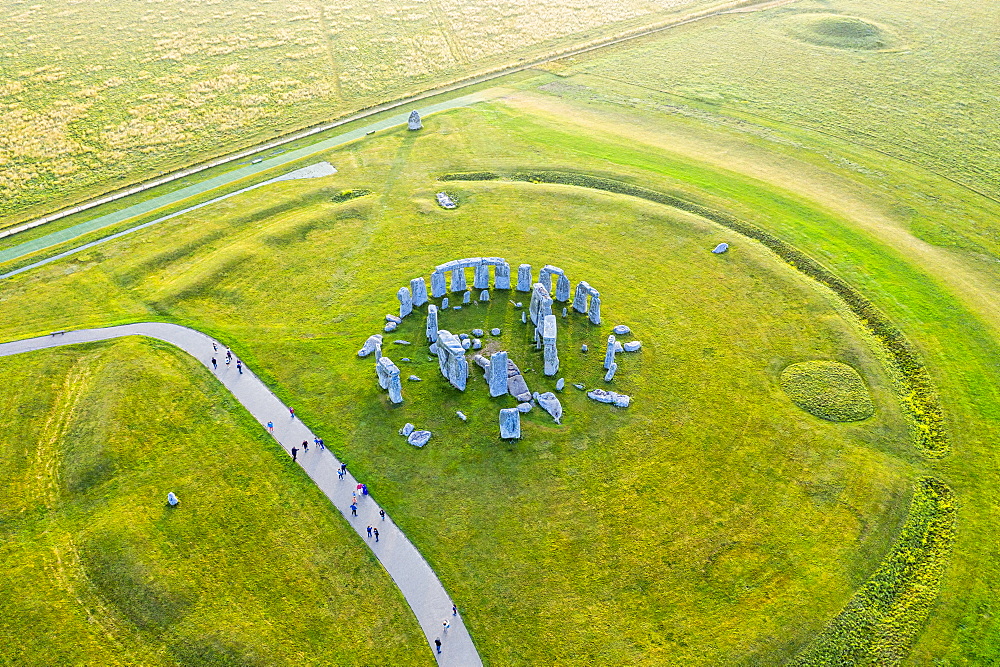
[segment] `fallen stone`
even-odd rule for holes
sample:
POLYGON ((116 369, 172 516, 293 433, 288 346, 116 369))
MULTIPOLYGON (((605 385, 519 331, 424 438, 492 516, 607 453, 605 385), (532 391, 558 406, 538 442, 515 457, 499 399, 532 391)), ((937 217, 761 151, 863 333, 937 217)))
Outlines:
POLYGON ((588 392, 588 396, 594 400, 603 403, 615 405, 617 407, 629 407, 631 400, 629 396, 610 391, 600 389, 596 389, 588 392))
POLYGON ((616 354, 624 351, 623 345, 620 341, 616 341, 615 344, 615 350, 616 354))
POLYGON ((369 337, 359 352, 357 353, 359 357, 363 358, 369 356, 376 350, 376 346, 380 346, 382 341, 382 337, 380 334, 376 334, 369 337))
POLYGON ((463 422, 468 420, 468 418, 464 413, 460 411, 456 411, 456 416, 458 416, 463 422))
POLYGON ((517 309, 523 308, 523 303, 521 302, 517 302, 514 304, 517 309))
POLYGON ((477 338, 472 340, 472 349, 477 350, 481 349, 482 347, 482 343, 480 339, 477 338))
POLYGON ((462 310, 462 306, 458 305, 457 305, 452 308, 454 311, 462 310))
POLYGON ((717 254, 721 254, 727 251, 729 247, 728 243, 719 243, 712 251, 712 253, 717 254))
POLYGON ((625 352, 635 352, 639 350, 642 345, 641 341, 631 341, 624 344, 623 348, 625 352))
POLYGON ((401 345, 411 345, 411 342, 406 340, 393 340, 394 344, 401 345))
POLYGON ((405 436, 409 436, 415 429, 415 425, 411 423, 407 423, 399 430, 399 434, 405 436))
POLYGON ((616 325, 613 329, 613 333, 617 335, 626 335, 631 333, 631 329, 625 325, 616 325))
POLYGON ((401 361, 409 362, 412 361, 410 358, 402 358, 401 361))
POLYGON ((556 389, 557 391, 561 391, 564 389, 565 385, 565 379, 560 377, 557 381, 556 385, 556 389))
POLYGON ((484 335, 484 331, 482 329, 476 328, 478 329, 473 329, 471 333, 473 337, 481 337, 484 335))
POLYGON ((522 414, 530 412, 533 406, 529 403, 525 402, 523 403, 519 403, 516 408, 522 414))
POLYGON ((458 335, 459 337, 459 339, 464 340, 470 338, 469 334, 462 333, 458 335))
POLYGON ((395 315, 390 314, 386 314, 385 318, 387 322, 394 322, 398 324, 402 322, 401 318, 395 315))
POLYGON ((580 383, 574 383, 574 387, 580 390, 584 390, 585 389, 585 385, 580 383))
POLYGON ((498 328, 495 328, 491 329, 490 334, 493 336, 500 336, 502 331, 498 328))
POLYGON ((500 351, 495 353, 491 356, 489 369, 487 376, 491 397, 497 397, 508 393, 509 388, 508 355, 506 351, 500 351))
POLYGON ((617 363, 612 362, 604 378, 605 382, 609 382, 613 379, 618 367, 617 363))
POLYGON ((384 330, 386 332, 391 332, 396 330, 397 326, 398 326, 396 322, 389 322, 385 325, 384 330))
POLYGON ((433 356, 438 356, 439 353, 436 341, 435 343, 430 344, 429 350, 430 354, 435 355, 433 356))
POLYGON ((538 405, 551 415, 556 423, 559 424, 562 416, 562 406, 557 397, 551 392, 547 392, 540 394, 537 391, 533 396, 538 405))
POLYGON ((468 350, 471 348, 472 342, 470 339, 466 339, 461 342, 463 350, 468 350))
POLYGON ((408 379, 408 380, 418 382, 423 380, 419 377, 415 375, 410 375, 408 379))
POLYGON ((412 445, 418 447, 424 447, 431 438, 432 434, 430 431, 422 430, 418 430, 413 432, 407 437, 407 442, 412 445))
POLYGON ((499 413, 500 435, 501 439, 518 439, 521 437, 520 428, 520 412, 515 408, 510 408, 506 409, 501 409, 499 413))

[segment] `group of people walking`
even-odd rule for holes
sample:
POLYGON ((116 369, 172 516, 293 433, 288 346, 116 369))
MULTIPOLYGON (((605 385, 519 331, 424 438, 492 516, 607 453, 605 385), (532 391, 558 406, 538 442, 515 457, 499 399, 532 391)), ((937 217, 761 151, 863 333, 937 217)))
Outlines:
MULTIPOLYGON (((243 374, 243 366, 242 361, 234 356, 230 348, 226 347, 225 363, 228 367, 235 359, 235 364, 239 374, 243 374)), ((212 343, 213 349, 213 355, 211 358, 211 363, 214 371, 218 371, 218 361, 215 355, 218 353, 218 344, 214 342, 212 343)))

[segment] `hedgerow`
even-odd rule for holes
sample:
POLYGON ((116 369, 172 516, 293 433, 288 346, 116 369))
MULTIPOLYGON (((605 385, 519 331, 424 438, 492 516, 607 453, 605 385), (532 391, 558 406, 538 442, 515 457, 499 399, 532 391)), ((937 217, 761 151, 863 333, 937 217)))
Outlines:
POLYGON ((899 664, 923 626, 937 595, 943 571, 954 541, 956 517, 956 503, 953 491, 941 481, 933 478, 921 478, 916 484, 907 519, 893 549, 878 569, 827 627, 789 663, 797 667, 824 667, 834 665, 870 665, 889 666, 899 664))
POLYGON ((898 328, 870 301, 831 271, 793 246, 756 226, 730 215, 675 196, 617 180, 580 173, 556 171, 540 171, 499 173, 485 172, 447 173, 441 180, 505 180, 578 186, 637 197, 676 208, 710 220, 740 234, 758 241, 790 265, 834 291, 838 295, 883 348, 904 386, 901 395, 902 402, 916 424, 915 445, 924 456, 935 459, 948 454, 949 445, 944 425, 944 417, 931 379, 917 352, 898 328))

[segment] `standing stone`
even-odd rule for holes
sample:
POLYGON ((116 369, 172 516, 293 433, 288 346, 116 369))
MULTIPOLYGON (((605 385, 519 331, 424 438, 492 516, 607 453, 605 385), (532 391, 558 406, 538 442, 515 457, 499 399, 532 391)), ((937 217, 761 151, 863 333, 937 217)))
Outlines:
POLYGON ((609 382, 613 379, 618 367, 618 363, 612 362, 604 378, 605 382, 609 382))
POLYGON ((429 343, 435 343, 438 338, 438 309, 434 304, 428 305, 426 325, 426 336, 429 343))
POLYGON ((464 292, 467 288, 464 268, 460 267, 451 270, 451 292, 464 292))
POLYGON ((494 267, 494 288, 500 290, 510 290, 511 278, 510 265, 506 262, 502 262, 494 267))
POLYGON ((403 399, 401 393, 400 371, 388 357, 382 357, 376 364, 376 369, 381 387, 388 390, 390 402, 396 404, 402 403, 403 399))
POLYGON ((532 288, 532 272, 530 264, 520 264, 518 270, 518 280, 516 288, 517 291, 526 292, 530 292, 532 288))
POLYGON ((581 281, 577 286, 572 305, 573 309, 578 312, 583 314, 587 314, 587 299, 590 295, 591 291, 589 284, 585 281, 581 281))
POLYGON ((527 323, 527 315, 523 310, 521 313, 521 317, 522 323, 527 323))
POLYGON ((557 391, 561 391, 564 389, 565 385, 565 379, 560 377, 556 384, 556 389, 557 391))
POLYGON ((490 295, 489 290, 482 290, 479 296, 479 301, 482 302, 488 302, 490 299, 490 295))
POLYGON ((413 308, 411 293, 408 287, 401 287, 397 293, 397 297, 400 302, 400 318, 404 318, 412 312, 413 308))
POLYGON ((600 309, 601 303, 599 295, 596 291, 592 293, 589 309, 589 318, 591 323, 598 326, 601 322, 600 309))
POLYGON ((467 383, 468 373, 468 364, 464 354, 465 350, 459 337, 446 330, 439 330, 437 343, 439 367, 443 376, 455 387, 464 391, 467 383))
POLYGON ((557 282, 555 296, 555 300, 561 302, 567 302, 570 297, 570 283, 568 278, 564 275, 560 275, 557 282))
POLYGON ((463 304, 469 304, 471 301, 471 292, 467 290, 463 293, 463 304))
POLYGON ((504 395, 508 392, 508 385, 507 380, 508 376, 507 367, 508 353, 505 351, 500 351, 491 355, 488 376, 489 389, 491 397, 496 397, 504 395))
POLYGON ((417 110, 413 110, 410 114, 408 118, 408 129, 412 131, 422 129, 422 122, 419 114, 417 110))
POLYGON ((551 307, 553 302, 543 284, 537 283, 533 286, 531 302, 529 304, 529 316, 533 324, 539 326, 543 321, 545 316, 552 314, 551 307))
POLYGON ((501 409, 499 413, 500 435, 501 439, 520 439, 521 435, 520 430, 520 413, 517 408, 511 408, 507 409, 501 409))
POLYGON ((474 280, 473 285, 475 289, 483 290, 489 288, 489 265, 484 262, 478 262, 474 268, 474 280))
POLYGON ((431 274, 431 297, 438 298, 444 296, 446 292, 446 281, 444 272, 440 271, 436 271, 431 274))
POLYGON ((568 317, 568 310, 565 306, 562 310, 562 317, 564 318, 568 317))
POLYGON ((412 304, 415 308, 421 306, 427 303, 428 297, 426 284, 423 277, 410 280, 410 288, 412 295, 412 304))
POLYGON ((445 310, 449 308, 449 299, 450 298, 446 297, 442 299, 441 306, 441 310, 445 310))
POLYGON ((551 294, 552 292, 551 278, 552 274, 550 265, 544 265, 539 274, 538 283, 543 285, 548 293, 551 294))
POLYGON ((617 341, 613 334, 608 336, 606 356, 604 362, 604 368, 609 370, 615 359, 617 341))
POLYGON ((542 339, 544 346, 544 374, 547 376, 555 375, 558 371, 560 365, 556 346, 557 328, 556 316, 550 314, 544 318, 542 332, 542 339))

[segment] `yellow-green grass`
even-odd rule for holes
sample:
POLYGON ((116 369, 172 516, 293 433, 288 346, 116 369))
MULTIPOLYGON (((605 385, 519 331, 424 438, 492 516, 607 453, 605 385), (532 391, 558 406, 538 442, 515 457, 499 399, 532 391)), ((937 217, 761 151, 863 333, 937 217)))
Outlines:
POLYGON ((782 388, 799 407, 821 418, 836 422, 862 421, 874 413, 875 407, 864 381, 854 368, 840 362, 816 360, 791 364, 782 371, 780 380, 782 388))
POLYGON ((12 665, 93 664, 109 665, 430 664, 434 661, 409 609, 385 571, 302 471, 200 364, 167 344, 129 338, 112 344, 84 345, 3 358, 0 380, 8 389, 0 397, 5 426, 0 436, 0 534, 0 663, 12 665), (175 491, 182 503, 173 510, 166 505, 166 492, 175 491))
MULTIPOLYGON (((909 489, 926 466, 913 448, 892 382, 860 328, 831 294, 756 244, 695 216, 635 198, 556 185, 513 183, 450 184, 463 206, 446 212, 432 202, 440 174, 471 168, 557 165, 619 173, 652 186, 696 189, 706 201, 726 188, 785 221, 807 212, 833 225, 838 220, 798 199, 787 213, 787 193, 728 173, 674 160, 660 151, 592 137, 493 104, 441 115, 420 135, 403 131, 336 152, 337 188, 370 189, 374 195, 342 204, 308 197, 326 185, 287 182, 219 205, 5 283, 1 310, 19 315, 2 323, 5 338, 68 327, 159 317, 198 326, 231 343, 364 479, 429 559, 458 603, 486 660, 496 664, 531 664, 779 662, 792 657, 833 619, 892 548, 908 507, 909 489), (576 316, 559 331, 566 381, 603 387, 600 353, 580 354, 582 341, 598 351, 612 323, 627 323, 645 343, 642 353, 624 357, 612 388, 634 396, 634 406, 618 412, 569 387, 561 396, 567 413, 560 427, 536 411, 524 418, 524 440, 514 445, 499 443, 496 411, 512 399, 491 400, 476 377, 465 395, 449 389, 420 348, 386 345, 389 355, 425 382, 404 384, 404 405, 391 408, 357 349, 395 307, 395 289, 448 258, 493 254, 539 266, 548 261, 601 289, 606 325, 595 329, 576 316), (788 401, 778 383, 781 369, 802 358, 837 358, 861 370, 880 410, 864 424, 837 424, 811 419, 788 401), (395 432, 406 420, 435 431, 429 447, 413 450, 395 432), (303 203, 266 217, 257 214, 287 197, 303 203), (733 251, 720 257, 708 252, 720 239, 733 242, 733 251), (689 176, 687 184, 666 171, 675 168, 689 176), (456 409, 471 416, 467 424, 453 416, 456 409), (639 155, 657 168, 636 167, 639 155)), ((501 292, 489 303, 446 313, 441 325, 460 330, 496 325, 534 390, 550 389, 517 314, 501 292)), ((421 341, 424 326, 418 313, 387 338, 421 341)))

